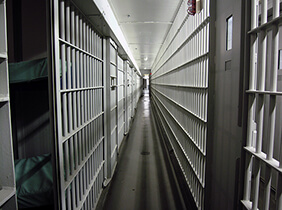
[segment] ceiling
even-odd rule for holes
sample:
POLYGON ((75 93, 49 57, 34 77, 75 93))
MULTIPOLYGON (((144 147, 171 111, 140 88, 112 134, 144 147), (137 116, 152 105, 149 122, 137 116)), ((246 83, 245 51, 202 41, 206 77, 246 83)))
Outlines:
POLYGON ((180 5, 183 0, 108 0, 111 7, 115 15, 119 25, 124 35, 130 49, 137 64, 140 69, 150 69, 153 64, 155 58, 172 24, 176 14, 180 5))

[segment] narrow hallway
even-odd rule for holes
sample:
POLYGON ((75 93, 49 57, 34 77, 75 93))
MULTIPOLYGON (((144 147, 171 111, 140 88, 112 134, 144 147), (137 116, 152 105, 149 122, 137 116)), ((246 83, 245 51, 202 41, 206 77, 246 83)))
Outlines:
POLYGON ((144 96, 140 98, 140 99, 134 120, 127 138, 125 140, 120 153, 116 171, 110 184, 107 188, 102 196, 98 205, 98 209, 110 210, 111 209, 122 210, 131 209, 137 210, 140 209, 185 209, 182 199, 180 196, 177 184, 174 177, 168 158, 165 152, 165 148, 158 135, 154 119, 151 110, 150 100, 148 90, 144 90, 144 96))

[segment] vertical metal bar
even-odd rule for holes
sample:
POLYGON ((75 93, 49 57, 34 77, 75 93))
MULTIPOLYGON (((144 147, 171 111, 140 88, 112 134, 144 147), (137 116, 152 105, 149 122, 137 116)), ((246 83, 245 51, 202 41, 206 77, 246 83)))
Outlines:
MULTIPOLYGON (((93 85, 92 83, 93 69, 92 62, 93 64, 93 59, 90 55, 89 58, 89 87, 90 87, 89 92, 89 101, 90 105, 89 112, 89 117, 92 121, 93 115, 93 111, 94 105, 92 99, 93 99, 92 96, 92 91, 93 93, 92 89, 93 85)), ((89 52, 92 56, 93 55, 92 50, 92 29, 90 25, 89 30, 89 52)))
MULTIPOLYGON (((276 92, 277 90, 277 80, 278 60, 279 39, 279 29, 277 25, 272 26, 272 44, 271 71, 271 78, 270 91, 276 92)), ((274 135, 275 124, 276 108, 276 96, 271 94, 270 99, 270 108, 269 112, 270 118, 270 131, 268 151, 268 155, 267 160, 271 160, 273 156, 274 135)), ((274 0, 273 5, 273 19, 279 17, 279 2, 278 0, 274 0)))
MULTIPOLYGON (((80 52, 80 87, 83 88, 84 88, 84 71, 83 58, 83 54, 84 53, 80 52)), ((81 121, 81 125, 83 125, 85 123, 84 118, 84 91, 81 91, 80 94, 80 105, 81 121)), ((83 38, 84 40, 83 33, 83 21, 81 16, 79 22, 81 23, 79 24, 80 28, 79 30, 80 34, 79 39, 80 37, 80 48, 83 49, 83 38)))
MULTIPOLYGON (((85 79, 87 79, 86 84, 87 82, 87 88, 91 87, 90 86, 90 65, 89 60, 90 58, 87 54, 86 59, 86 63, 87 69, 86 67, 87 75, 86 73, 87 78, 85 79)), ((91 106, 90 99, 90 93, 89 88, 86 93, 87 93, 87 121, 89 121, 91 119, 90 114, 91 113, 90 110, 91 106)), ((90 51, 89 46, 90 43, 89 42, 90 37, 89 36, 90 31, 89 26, 90 25, 86 24, 86 51, 88 52, 90 51)))
MULTIPOLYGON (((116 110, 115 108, 116 116, 116 120, 115 124, 116 128, 114 129, 116 129, 115 133, 116 137, 116 155, 118 152, 119 147, 118 138, 118 121, 119 117, 118 112, 119 109, 117 108, 119 107, 118 104, 118 87, 119 89, 118 82, 118 52, 117 54, 118 49, 115 49, 115 64, 116 62, 115 72, 116 75, 115 82, 116 80, 115 85, 116 85, 115 92, 116 98, 115 102, 116 110)), ((117 161, 117 160, 118 159, 114 160, 117 161)))
POLYGON ((125 96, 124 94, 125 101, 124 105, 125 109, 125 135, 128 131, 128 107, 127 109, 128 103, 128 96, 127 98, 128 92, 128 87, 127 89, 128 83, 128 79, 127 70, 128 66, 127 65, 127 61, 124 61, 124 73, 125 77, 124 82, 125 86, 124 87, 125 89, 124 90, 125 96))
MULTIPOLYGON (((99 79, 100 78, 99 75, 99 63, 98 63, 99 61, 95 59, 95 70, 94 85, 96 86, 100 86, 99 79)), ((98 57, 98 50, 100 46, 99 47, 98 41, 98 37, 96 33, 94 33, 94 55, 98 57)))
POLYGON ((254 192, 254 196, 252 204, 252 210, 257 210, 258 208, 259 192, 260 177, 261 167, 261 163, 259 159, 255 158, 254 161, 254 184, 252 190, 254 192))
MULTIPOLYGON (((66 171, 67 176, 67 180, 68 180, 68 176, 73 172, 73 139, 71 138, 65 143, 67 146, 67 156, 68 154, 67 161, 67 173, 66 171)), ((67 52, 67 82, 66 86, 67 89, 71 89, 72 84, 71 79, 72 72, 71 71, 71 49, 68 45, 66 50, 67 52)), ((73 128, 72 111, 72 93, 70 92, 71 93, 67 93, 67 97, 68 101, 67 105, 68 121, 68 132, 71 132, 73 128)), ((66 24, 66 41, 70 42, 70 34, 71 30, 70 25, 70 6, 69 1, 67 1, 66 6, 66 10, 65 15, 66 21, 65 26, 66 24)))
MULTIPOLYGON (((251 56, 250 73, 249 90, 254 90, 255 88, 255 80, 256 62, 256 45, 257 39, 256 35, 251 35, 251 53, 250 51, 251 56)), ((254 95, 250 95, 249 98, 248 117, 248 121, 247 140, 247 146, 251 146, 252 133, 253 125, 252 127, 253 122, 255 103, 255 97, 254 95)), ((255 17, 252 13, 252 18, 255 18, 256 16, 255 17)), ((254 22, 252 19, 252 24, 253 26, 254 22)), ((253 13, 257 10, 253 11, 251 12, 253 13)), ((252 2, 254 4, 255 4, 253 0, 252 2)))
MULTIPOLYGON (((84 88, 88 87, 87 86, 87 64, 86 59, 87 55, 85 54, 83 54, 83 83, 82 83, 84 88)), ((84 113, 83 111, 84 121, 82 122, 86 123, 88 119, 87 118, 87 105, 88 107, 87 98, 87 90, 84 90, 83 93, 84 106, 83 109, 84 113)), ((83 50, 87 51, 86 46, 87 39, 86 28, 86 23, 84 18, 83 20, 83 50)), ((85 138, 82 139, 85 141, 85 138)))
MULTIPOLYGON (((70 46, 67 46, 67 85, 66 89, 71 89, 72 83, 71 79, 72 81, 71 62, 71 50, 70 46)), ((73 128, 72 127, 73 123, 72 110, 72 94, 71 92, 67 94, 68 101, 67 105, 68 119, 68 132, 71 132, 73 128)), ((67 1, 66 8, 66 15, 65 13, 66 19, 66 41, 70 42, 70 31, 71 33, 70 24, 70 5, 69 1, 67 1)))
MULTIPOLYGON (((59 40, 60 34, 60 27, 62 27, 61 22, 61 14, 60 13, 62 5, 64 8, 64 2, 58 1, 54 2, 50 2, 50 13, 53 12, 53 16, 49 17, 54 20, 53 26, 54 38, 51 37, 51 44, 55 47, 51 49, 52 51, 52 56, 54 56, 54 60, 52 60, 52 64, 54 62, 55 69, 54 74, 52 80, 53 80, 52 85, 57 84, 57 89, 53 92, 54 96, 53 100, 58 102, 55 105, 58 110, 61 110, 62 105, 61 102, 60 84, 61 83, 60 66, 60 44, 59 40)), ((58 163, 63 163, 63 146, 60 141, 63 134, 62 119, 62 114, 60 111, 58 114, 54 113, 54 119, 58 118, 54 124, 55 126, 57 122, 57 140, 54 145, 55 151, 54 149, 55 158, 60 159, 54 162, 58 163)), ((56 194, 59 197, 53 202, 56 202, 54 206, 58 208, 65 208, 65 203, 64 201, 65 197, 63 188, 64 182, 64 175, 62 172, 62 167, 59 167, 59 172, 55 171, 55 176, 59 178, 59 180, 54 180, 54 186, 59 188, 56 194)))
MULTIPOLYGON (((261 44, 260 43, 261 48, 259 50, 260 60, 259 58, 260 64, 258 70, 258 88, 261 92, 265 90, 265 85, 266 65, 266 53, 267 47, 266 49, 267 42, 267 38, 266 33, 263 29, 260 33, 259 39, 261 44)), ((258 119, 258 133, 256 147, 256 152, 260 154, 262 147, 263 130, 264 112, 264 94, 260 94, 258 97, 258 111, 257 115, 258 119)), ((263 0, 262 2, 261 19, 262 24, 265 24, 267 21, 267 0, 263 0)))
MULTIPOLYGON (((94 80, 93 82, 94 74, 94 58, 90 58, 90 86, 93 87, 94 87, 94 80)), ((94 99, 93 95, 94 91, 95 90, 91 89, 90 93, 91 107, 91 111, 90 109, 91 113, 90 115, 92 120, 92 117, 93 119, 95 115, 94 114, 94 108, 95 106, 94 99)), ((91 37, 91 41, 93 39, 92 35, 91 37)), ((93 54, 93 49, 91 50, 92 52, 93 54)), ((93 36, 93 33, 92 34, 93 36)))
MULTIPOLYGON (((65 44, 61 44, 61 57, 62 75, 62 89, 65 90, 66 88, 66 74, 65 55, 65 44)), ((65 39, 65 2, 62 0, 60 3, 60 24, 61 38, 64 39, 65 39)), ((66 135, 68 130, 67 125, 67 107, 66 100, 67 102, 66 93, 63 93, 62 96, 63 117, 63 136, 66 135)))
POLYGON ((79 131, 78 134, 78 165, 81 165, 82 159, 82 146, 81 135, 81 131, 79 131))
POLYGON ((246 165, 245 170, 244 187, 244 193, 243 200, 249 201, 250 199, 251 183, 251 176, 253 157, 248 153, 246 153, 246 165))
MULTIPOLYGON (((77 99, 76 95, 77 96, 76 92, 73 92, 72 107, 73 107, 72 111, 73 115, 73 121, 72 128, 75 129, 76 129, 77 125, 77 109, 76 105, 77 99)), ((71 57, 72 63, 72 88, 76 88, 76 63, 75 50, 73 47, 72 52, 72 59, 71 57)), ((74 44, 75 44, 75 11, 73 7, 71 9, 71 30, 72 38, 71 43, 74 44)), ((72 160, 73 164, 72 170, 74 170, 76 167, 76 136, 73 137, 71 145, 74 145, 70 148, 73 152, 73 156, 72 160)))
MULTIPOLYGON (((79 51, 76 51, 76 59, 75 57, 76 63, 76 88, 80 88, 80 55, 79 51)), ((80 45, 80 37, 79 28, 80 30, 79 21, 79 14, 75 14, 75 34, 76 32, 75 40, 75 44, 78 48, 80 45)), ((81 103, 80 95, 80 91, 77 91, 77 122, 76 127, 78 128, 81 124, 81 114, 80 101, 81 103)))

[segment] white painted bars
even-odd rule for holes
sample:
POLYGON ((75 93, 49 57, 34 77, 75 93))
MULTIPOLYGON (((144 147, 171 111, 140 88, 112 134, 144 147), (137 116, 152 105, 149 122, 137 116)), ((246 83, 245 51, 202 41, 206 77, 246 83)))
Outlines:
POLYGON ((208 88, 209 42, 209 0, 203 1, 203 10, 194 16, 187 17, 185 1, 182 4, 174 22, 152 68, 152 73, 151 82, 153 103, 158 112, 174 150, 196 204, 199 209, 204 209, 204 198, 205 180, 206 158, 207 122, 208 88))
POLYGON ((279 0, 274 0, 269 2, 265 0, 260 1, 252 0, 251 5, 251 31, 249 32, 251 39, 251 45, 250 74, 249 90, 247 92, 249 95, 249 99, 247 144, 245 148, 246 152, 246 165, 245 172, 244 195, 242 202, 247 209, 269 209, 276 205, 276 209, 282 209, 282 202, 280 202, 282 189, 281 180, 282 173, 281 160, 276 159, 279 154, 274 154, 274 144, 281 145, 281 139, 276 138, 281 134, 281 128, 275 131, 275 125, 277 124, 276 128, 279 128, 279 117, 276 113, 278 100, 276 98, 282 95, 277 92, 277 87, 282 85, 277 81, 278 67, 279 24, 280 13, 279 0), (271 204, 271 186, 276 190, 276 196, 277 200, 275 204, 271 204), (270 14, 271 6, 273 10, 272 18, 269 18, 270 14), (277 184, 274 175, 278 175, 278 182, 277 184), (266 183, 262 188, 262 180, 266 183), (254 179, 251 177, 254 172, 254 179), (263 191, 263 195, 258 194, 263 191), (258 22, 260 16, 260 24, 258 22))
POLYGON ((69 0, 62 0, 58 1, 54 1, 54 20, 61 19, 54 26, 54 41, 57 48, 55 48, 55 55, 56 65, 54 70, 56 73, 56 90, 57 96, 56 105, 56 114, 58 137, 58 150, 60 161, 60 197, 62 209, 86 209, 95 208, 102 189, 102 183, 104 179, 104 133, 103 122, 104 114, 102 105, 103 97, 103 83, 102 78, 103 72, 102 43, 102 39, 95 31, 92 26, 75 6, 69 0))

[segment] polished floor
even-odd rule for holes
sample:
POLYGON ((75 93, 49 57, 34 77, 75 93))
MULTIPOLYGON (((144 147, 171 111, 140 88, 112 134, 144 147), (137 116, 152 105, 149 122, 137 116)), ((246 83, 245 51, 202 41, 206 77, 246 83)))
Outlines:
POLYGON ((119 155, 118 166, 111 182, 107 188, 103 193, 97 208, 107 210, 140 210, 185 209, 183 200, 180 195, 179 188, 175 180, 175 176, 171 168, 170 162, 166 154, 164 146, 157 132, 155 122, 151 112, 151 106, 148 91, 144 91, 144 96, 140 98, 136 112, 136 114, 127 138, 125 139, 119 155))

